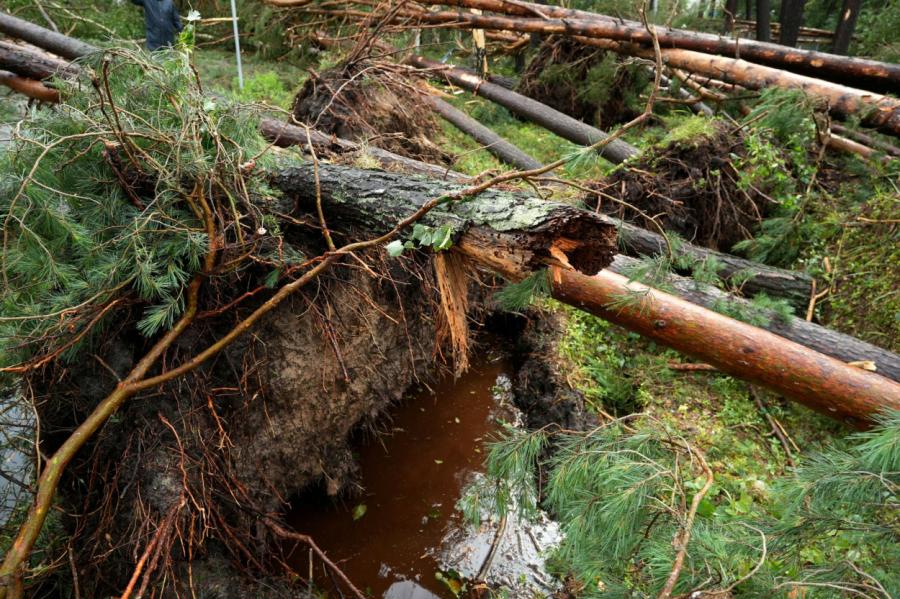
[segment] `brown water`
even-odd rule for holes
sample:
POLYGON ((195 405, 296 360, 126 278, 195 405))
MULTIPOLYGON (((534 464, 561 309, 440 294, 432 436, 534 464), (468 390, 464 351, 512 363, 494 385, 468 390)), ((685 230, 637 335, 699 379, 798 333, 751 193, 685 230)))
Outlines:
MULTIPOLYGON (((413 580, 439 597, 454 597, 434 576, 438 566, 430 553, 438 547, 448 524, 458 517, 455 506, 467 477, 482 468, 484 440, 498 427, 492 415, 496 410, 492 392, 499 375, 509 373, 509 365, 503 358, 486 358, 455 382, 450 377, 434 387, 434 392, 425 391, 414 395, 392 412, 388 433, 358 448, 364 492, 359 498, 335 502, 325 496, 307 497, 295 502, 287 520, 297 532, 311 535, 328 556, 339 565, 357 587, 375 597, 381 597, 394 582, 405 579, 413 580)), ((305 574, 309 571, 308 552, 302 549, 290 560, 296 570, 305 574)), ((333 588, 329 577, 318 564, 314 572, 316 586, 321 589, 333 588)), ((424 596, 402 593, 395 596, 424 596)))

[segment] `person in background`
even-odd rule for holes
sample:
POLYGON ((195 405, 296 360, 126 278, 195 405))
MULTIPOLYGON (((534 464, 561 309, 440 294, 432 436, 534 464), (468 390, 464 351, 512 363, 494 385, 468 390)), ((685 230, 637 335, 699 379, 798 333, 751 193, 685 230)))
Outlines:
POLYGON ((144 7, 146 36, 146 46, 148 50, 153 51, 161 48, 170 47, 174 44, 176 34, 181 31, 182 27, 180 16, 172 0, 130 0, 134 4, 144 7))

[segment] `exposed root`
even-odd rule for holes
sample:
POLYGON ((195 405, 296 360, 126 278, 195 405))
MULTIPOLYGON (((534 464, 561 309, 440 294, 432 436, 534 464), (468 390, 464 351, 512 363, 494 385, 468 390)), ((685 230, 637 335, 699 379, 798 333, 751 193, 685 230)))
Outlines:
POLYGON ((705 130, 686 138, 673 140, 645 153, 637 163, 617 171, 607 179, 589 184, 597 193, 587 197, 585 201, 603 211, 648 228, 654 224, 647 222, 647 215, 654 217, 666 228, 679 234, 694 243, 715 249, 730 250, 735 243, 752 237, 754 228, 775 203, 761 190, 740 183, 740 174, 735 166, 735 158, 746 155, 742 133, 729 130, 729 125, 720 121, 711 121, 705 130), (646 213, 641 214, 614 199, 623 200, 646 213))
POLYGON ((429 93, 401 67, 367 59, 343 63, 319 74, 313 73, 296 96, 292 110, 293 119, 326 133, 350 140, 364 142, 404 156, 431 163, 450 164, 453 158, 432 141, 439 126, 429 105, 423 98, 429 93))
POLYGON ((642 110, 639 94, 650 81, 649 72, 609 51, 585 45, 565 37, 551 36, 545 40, 523 74, 516 91, 583 121, 605 129, 636 117, 642 110))

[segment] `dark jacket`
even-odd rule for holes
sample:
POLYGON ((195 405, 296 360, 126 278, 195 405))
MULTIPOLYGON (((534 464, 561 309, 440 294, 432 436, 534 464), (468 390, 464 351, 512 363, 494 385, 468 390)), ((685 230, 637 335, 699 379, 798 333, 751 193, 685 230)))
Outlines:
POLYGON ((146 46, 150 51, 173 45, 176 35, 182 28, 180 17, 172 0, 130 0, 135 4, 144 7, 146 36, 146 46))

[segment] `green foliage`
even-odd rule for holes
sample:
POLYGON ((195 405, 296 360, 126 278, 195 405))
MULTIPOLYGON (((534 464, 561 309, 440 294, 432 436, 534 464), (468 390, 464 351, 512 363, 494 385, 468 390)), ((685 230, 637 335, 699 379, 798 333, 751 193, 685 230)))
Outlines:
POLYGON ((683 144, 697 147, 702 145, 717 135, 716 119, 711 119, 704 116, 697 115, 686 118, 676 120, 677 124, 670 129, 668 133, 659 144, 662 147, 666 147, 676 144, 683 144))
POLYGON ((547 270, 540 270, 520 282, 508 284, 494 295, 495 300, 501 309, 514 312, 523 310, 530 306, 539 299, 548 297, 550 293, 550 285, 547 270))
POLYGON ((117 311, 103 309, 126 300, 144 312, 137 329, 148 337, 170 327, 183 310, 186 284, 199 270, 210 245, 204 224, 198 217, 201 196, 221 198, 233 217, 253 198, 260 207, 271 194, 257 177, 240 177, 242 165, 267 147, 256 131, 255 113, 225 100, 214 100, 202 92, 186 53, 172 52, 147 55, 115 52, 94 65, 102 84, 96 89, 86 82, 59 82, 64 102, 58 109, 38 111, 22 124, 21 137, 0 154, 0 217, 4 224, 0 301, 0 365, 12 365, 44 351, 67 348, 64 356, 70 358, 116 318, 117 311))
MULTIPOLYGON (((885 415, 877 429, 851 436, 849 450, 833 449, 815 457, 771 489, 756 485, 757 500, 751 492, 734 496, 715 484, 699 504, 685 563, 675 590, 677 594, 728 589, 735 597, 786 596, 796 587, 805 587, 812 597, 835 597, 834 591, 857 589, 878 597, 878 584, 891 596, 899 590, 900 528, 897 518, 900 498, 900 413, 885 415)), ((539 460, 546 484, 544 507, 552 511, 560 521, 566 536, 556 556, 568 572, 584 585, 584 597, 644 597, 658 594, 673 567, 675 555, 672 540, 684 523, 685 510, 706 479, 689 444, 658 420, 636 418, 616 421, 587 432, 534 433, 536 440, 519 431, 491 446, 489 477, 499 477, 514 471, 516 481, 521 481, 522 469, 538 455, 532 447, 553 442, 553 452, 539 460)), ((743 421, 749 413, 734 416, 743 421)))
MULTIPOLYGON (((263 102, 286 109, 290 108, 293 96, 275 71, 266 71, 249 76, 244 82, 244 88, 236 93, 237 99, 244 102, 263 102)), ((238 90, 236 78, 231 87, 238 90)))

